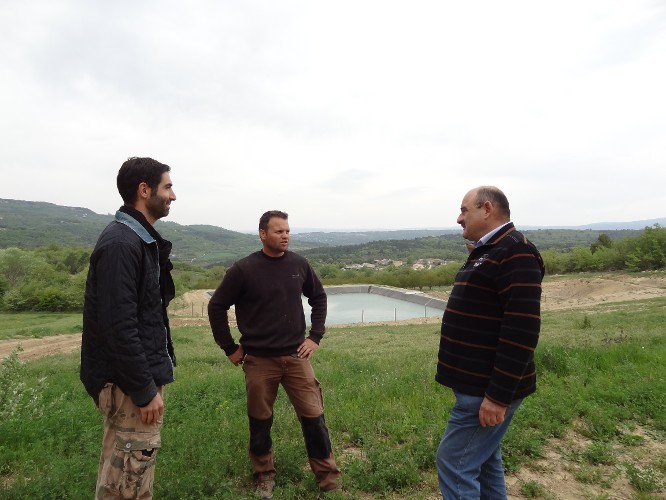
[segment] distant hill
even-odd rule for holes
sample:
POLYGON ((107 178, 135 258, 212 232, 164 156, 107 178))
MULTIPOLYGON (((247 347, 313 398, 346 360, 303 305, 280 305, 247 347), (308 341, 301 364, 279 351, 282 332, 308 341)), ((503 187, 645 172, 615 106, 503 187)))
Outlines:
POLYGON ((462 233, 460 229, 406 229, 402 230, 389 230, 367 231, 339 231, 329 232, 321 231, 297 233, 292 231, 292 240, 304 243, 312 247, 334 246, 347 245, 358 245, 368 243, 373 241, 396 240, 408 240, 425 237, 458 234, 462 233))
MULTIPOLYGON (((0 199, 0 248, 15 247, 28 249, 51 245, 93 247, 100 233, 113 218, 112 214, 101 215, 84 208, 59 206, 52 203, 0 199)), ((203 265, 219 263, 229 265, 240 257, 261 248, 257 236, 231 231, 214 226, 202 225, 183 225, 166 221, 158 221, 156 227, 163 236, 174 243, 173 260, 195 262, 203 265)))
MULTIPOLYGON (((451 259, 464 257, 464 248, 460 228, 450 229, 415 229, 370 231, 294 232, 290 248, 305 254, 316 263, 337 262, 372 262, 376 259, 440 258, 451 259)), ((112 214, 101 215, 85 208, 59 206, 51 203, 0 199, 0 248, 16 247, 29 249, 51 245, 93 247, 101 231, 113 218, 112 214)), ((261 248, 257 235, 236 232, 210 225, 182 225, 169 221, 158 221, 156 226, 162 235, 174 243, 173 260, 204 265, 220 264, 229 265, 239 258, 261 248)), ((658 224, 666 226, 665 218, 626 223, 601 223, 571 228, 521 228, 540 249, 568 250, 577 246, 586 246, 596 241, 600 234, 604 233, 615 239, 636 235, 647 226, 658 224)))
POLYGON ((652 219, 635 221, 615 222, 604 222, 594 223, 577 226, 550 226, 546 228, 535 226, 524 226, 523 229, 562 229, 585 230, 598 230, 602 231, 613 230, 642 230, 646 227, 652 227, 656 224, 662 227, 666 227, 666 218, 656 218, 652 219))
MULTIPOLYGON (((406 261, 433 258, 445 260, 465 260, 467 253, 460 230, 453 233, 409 239, 393 240, 376 240, 357 245, 345 245, 313 248, 301 252, 315 264, 334 264, 373 263, 378 260, 388 259, 406 261)), ((606 234, 613 240, 639 235, 643 230, 607 230, 609 231, 566 229, 539 229, 521 231, 542 251, 548 250, 567 251, 577 247, 588 247, 597 240, 601 234, 606 234)))

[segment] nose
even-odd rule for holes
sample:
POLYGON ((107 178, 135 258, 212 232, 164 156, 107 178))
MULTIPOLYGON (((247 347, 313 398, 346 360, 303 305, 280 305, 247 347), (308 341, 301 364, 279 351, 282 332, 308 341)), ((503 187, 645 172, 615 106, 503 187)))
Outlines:
POLYGON ((462 214, 458 216, 457 221, 456 219, 457 224, 462 225, 463 221, 464 223, 464 218, 462 214))
POLYGON ((174 191, 172 190, 171 189, 170 199, 171 201, 175 201, 176 199, 176 195, 174 191))

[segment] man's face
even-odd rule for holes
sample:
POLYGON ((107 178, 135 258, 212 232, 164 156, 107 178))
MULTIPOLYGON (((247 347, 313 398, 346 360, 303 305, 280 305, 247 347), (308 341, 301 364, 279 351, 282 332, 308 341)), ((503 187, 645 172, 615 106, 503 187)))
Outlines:
POLYGON ((169 173, 165 171, 162 175, 161 181, 156 190, 152 190, 151 194, 146 203, 146 207, 151 217, 156 220, 165 217, 169 214, 170 206, 171 202, 177 199, 172 187, 172 182, 169 173))
POLYGON ((473 241, 477 241, 485 235, 488 231, 486 221, 486 207, 482 205, 478 207, 476 201, 476 191, 471 191, 465 195, 461 204, 461 212, 457 219, 457 223, 461 225, 463 229, 463 237, 468 240, 473 241))
POLYGON ((259 230, 259 234, 263 245, 263 250, 266 255, 273 257, 281 257, 288 248, 290 236, 290 230, 288 221, 279 217, 271 217, 267 226, 267 230, 259 230))

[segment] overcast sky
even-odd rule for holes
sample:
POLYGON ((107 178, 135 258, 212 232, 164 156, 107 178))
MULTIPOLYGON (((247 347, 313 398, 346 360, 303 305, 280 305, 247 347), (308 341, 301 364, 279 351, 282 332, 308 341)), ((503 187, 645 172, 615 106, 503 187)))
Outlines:
POLYGON ((253 230, 264 210, 287 210, 292 228, 361 229, 454 227, 463 195, 478 184, 495 184, 507 193, 516 225, 546 226, 652 219, 666 214, 666 1, 428 1, 202 0, 178 1, 0 0, 0 198, 32 200, 88 208, 100 214, 113 213, 122 203, 114 185, 118 168, 128 156, 150 156, 171 166, 176 198, 168 220, 184 224, 210 224, 234 230, 253 230))

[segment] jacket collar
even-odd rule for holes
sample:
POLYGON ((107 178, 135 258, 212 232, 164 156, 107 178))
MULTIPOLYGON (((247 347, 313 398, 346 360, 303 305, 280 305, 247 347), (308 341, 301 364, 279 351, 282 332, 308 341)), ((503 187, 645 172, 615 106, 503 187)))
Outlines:
POLYGON ((482 238, 477 243, 475 247, 476 248, 487 245, 493 245, 499 242, 503 237, 512 232, 515 231, 515 226, 511 221, 505 224, 488 233, 482 238))
POLYGON ((136 219, 124 211, 118 210, 115 215, 115 220, 120 223, 124 224, 133 230, 142 240, 148 244, 156 243, 156 240, 140 222, 136 219))

